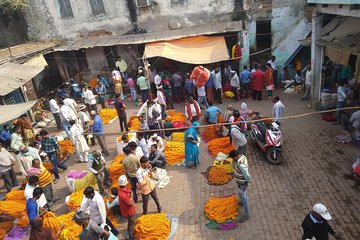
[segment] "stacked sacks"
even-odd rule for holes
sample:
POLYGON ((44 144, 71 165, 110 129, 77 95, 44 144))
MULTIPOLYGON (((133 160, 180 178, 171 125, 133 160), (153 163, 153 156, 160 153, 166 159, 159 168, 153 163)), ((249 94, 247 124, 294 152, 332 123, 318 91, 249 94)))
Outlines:
POLYGON ((218 138, 211 140, 208 144, 208 149, 211 155, 215 156, 219 153, 221 152, 225 154, 230 154, 228 153, 236 148, 230 143, 230 137, 224 137, 222 138, 218 138))
POLYGON ((206 68, 200 65, 194 68, 190 76, 190 79, 195 81, 197 87, 201 87, 204 86, 211 76, 210 71, 206 68))
POLYGON ((161 213, 157 213, 159 214, 150 214, 144 215, 136 219, 135 224, 135 237, 140 240, 163 239, 167 239, 170 233, 170 222, 167 218, 165 214, 161 213))
POLYGON ((100 109, 99 115, 101 118, 104 124, 108 124, 110 121, 114 119, 118 116, 117 113, 116 109, 102 109, 101 111, 100 109))

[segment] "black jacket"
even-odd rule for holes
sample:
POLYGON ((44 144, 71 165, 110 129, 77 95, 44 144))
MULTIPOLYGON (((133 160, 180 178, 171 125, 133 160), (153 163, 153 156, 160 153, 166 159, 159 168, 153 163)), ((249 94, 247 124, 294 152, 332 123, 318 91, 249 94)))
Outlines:
POLYGON ((331 226, 328 224, 326 220, 322 220, 322 222, 320 223, 314 223, 312 219, 310 217, 310 212, 305 218, 303 221, 302 226, 304 233, 302 239, 302 240, 315 238, 317 240, 328 240, 329 238, 328 232, 332 235, 335 235, 335 233, 331 226))

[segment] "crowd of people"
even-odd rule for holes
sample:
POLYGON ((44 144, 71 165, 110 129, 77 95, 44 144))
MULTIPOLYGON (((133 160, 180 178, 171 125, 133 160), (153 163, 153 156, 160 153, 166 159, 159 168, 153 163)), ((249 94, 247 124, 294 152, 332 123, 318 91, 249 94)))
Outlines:
MULTIPOLYGON (((82 239, 98 239, 102 236, 106 239, 116 239, 118 232, 106 215, 106 208, 111 209, 115 216, 127 218, 129 239, 134 239, 135 205, 138 201, 138 194, 142 196, 142 214, 148 214, 148 204, 150 197, 154 200, 158 213, 162 210, 153 179, 154 175, 153 168, 163 168, 168 164, 164 153, 165 143, 176 129, 167 110, 174 108, 174 102, 178 103, 186 99, 184 112, 187 119, 191 124, 184 133, 185 153, 184 165, 194 169, 200 164, 199 155, 200 138, 199 133, 199 125, 202 120, 208 124, 228 123, 219 128, 220 136, 230 136, 230 144, 236 148, 227 155, 233 160, 235 178, 243 211, 237 221, 244 222, 250 218, 249 202, 247 188, 251 181, 247 156, 247 121, 258 115, 243 102, 238 110, 232 105, 228 105, 224 113, 214 102, 222 104, 223 93, 228 89, 233 92, 235 101, 248 98, 251 94, 254 100, 262 100, 264 89, 268 98, 274 103, 272 111, 274 121, 280 123, 283 116, 285 107, 278 96, 274 96, 273 90, 283 84, 285 88, 302 82, 301 73, 297 73, 295 80, 291 80, 285 66, 278 78, 278 65, 274 56, 266 65, 266 71, 262 71, 260 65, 256 64, 250 70, 246 65, 239 75, 227 63, 221 68, 217 65, 211 70, 209 79, 204 86, 197 86, 197 82, 190 78, 190 73, 181 74, 178 70, 172 74, 167 71, 158 72, 155 68, 151 68, 148 75, 143 68, 139 69, 136 82, 130 74, 126 80, 133 101, 138 101, 137 86, 143 103, 136 115, 140 123, 140 131, 134 136, 127 134, 129 130, 127 112, 120 73, 112 71, 115 96, 114 105, 118 115, 122 135, 117 147, 117 154, 124 154, 123 165, 125 174, 119 177, 118 186, 110 189, 111 183, 105 159, 110 154, 105 140, 104 123, 98 114, 97 101, 104 108, 108 108, 107 94, 108 90, 104 81, 99 81, 94 90, 91 86, 84 86, 82 95, 84 104, 79 104, 67 94, 61 101, 53 95, 49 102, 49 108, 54 118, 58 130, 64 130, 67 138, 71 140, 75 148, 79 161, 87 164, 87 170, 95 176, 99 191, 90 186, 83 191, 84 197, 79 210, 75 215, 74 220, 83 227, 82 239), (89 153, 90 145, 95 145, 97 141, 101 149, 89 153), (104 202, 103 196, 110 196, 111 201, 104 202), (125 187, 130 183, 130 190, 125 187)), ((17 160, 21 172, 27 179, 24 194, 27 201, 26 210, 32 227, 30 239, 57 239, 52 233, 42 226, 42 216, 48 211, 56 211, 54 204, 59 198, 53 195, 53 185, 59 181, 61 173, 67 171, 68 167, 59 160, 60 150, 57 138, 49 134, 47 130, 41 130, 37 137, 27 115, 22 115, 11 127, 6 125, 1 133, 0 172, 8 192, 14 187, 19 186, 13 166, 17 160), (44 160, 50 160, 52 167, 51 172, 43 165, 44 160), (9 153, 7 149, 15 153, 16 157, 9 153)), ((314 211, 306 218, 321 221, 321 211, 325 211, 323 206, 314 207, 314 211)), ((311 235, 311 222, 305 218, 303 226, 307 236, 311 235)), ((307 81, 311 72, 309 66, 305 70, 305 84, 310 85, 307 81)), ((307 100, 310 89, 307 89, 303 98, 307 100)))

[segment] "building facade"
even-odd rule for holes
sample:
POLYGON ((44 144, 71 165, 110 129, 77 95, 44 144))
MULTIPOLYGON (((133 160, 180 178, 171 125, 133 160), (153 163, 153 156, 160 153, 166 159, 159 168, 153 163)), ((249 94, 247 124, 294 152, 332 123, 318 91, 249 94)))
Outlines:
MULTIPOLYGON (((312 95, 313 103, 315 107, 321 98, 322 90, 326 84, 326 79, 324 79, 323 65, 325 57, 329 57, 329 59, 341 69, 348 69, 350 76, 338 77, 334 79, 340 82, 349 82, 355 80, 351 84, 355 86, 360 84, 360 43, 358 39, 360 38, 360 0, 308 0, 308 3, 314 5, 314 10, 312 14, 311 56, 312 73, 312 95)), ((333 80, 329 85, 334 88, 335 81, 333 80)), ((358 100, 359 96, 354 94, 354 101, 358 100)))
MULTIPOLYGON (((179 29, 185 29, 198 26, 210 27, 215 24, 241 21, 243 31, 232 35, 228 50, 239 39, 242 47, 243 55, 240 65, 249 64, 251 60, 263 64, 269 59, 273 52, 282 56, 280 64, 284 63, 300 45, 293 40, 286 44, 297 45, 288 51, 282 51, 289 48, 282 46, 280 51, 275 51, 294 30, 302 32, 307 24, 302 24, 298 30, 297 26, 303 21, 305 0, 295 0, 291 1, 285 0, 56 0, 46 1, 30 0, 26 15, 28 26, 28 35, 30 39, 35 40, 55 39, 74 40, 86 37, 109 35, 116 37, 126 34, 150 33, 161 33, 179 29)), ((97 74, 107 72, 113 68, 117 57, 121 56, 136 69, 143 52, 143 46, 136 46, 132 45, 120 46, 115 45, 111 47, 97 47, 75 51, 53 53, 50 57, 56 61, 63 79, 68 80, 77 72, 88 75, 87 79, 95 77, 97 74), (57 59, 62 57, 63 61, 59 63, 57 59)))

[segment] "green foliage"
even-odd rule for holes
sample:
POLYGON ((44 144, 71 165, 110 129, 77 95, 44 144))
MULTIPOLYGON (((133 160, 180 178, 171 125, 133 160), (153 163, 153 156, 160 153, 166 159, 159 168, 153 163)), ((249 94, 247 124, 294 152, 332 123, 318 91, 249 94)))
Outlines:
POLYGON ((28 3, 28 0, 0 0, 0 12, 1 12, 5 14, 9 14, 20 13, 24 11, 28 3))

